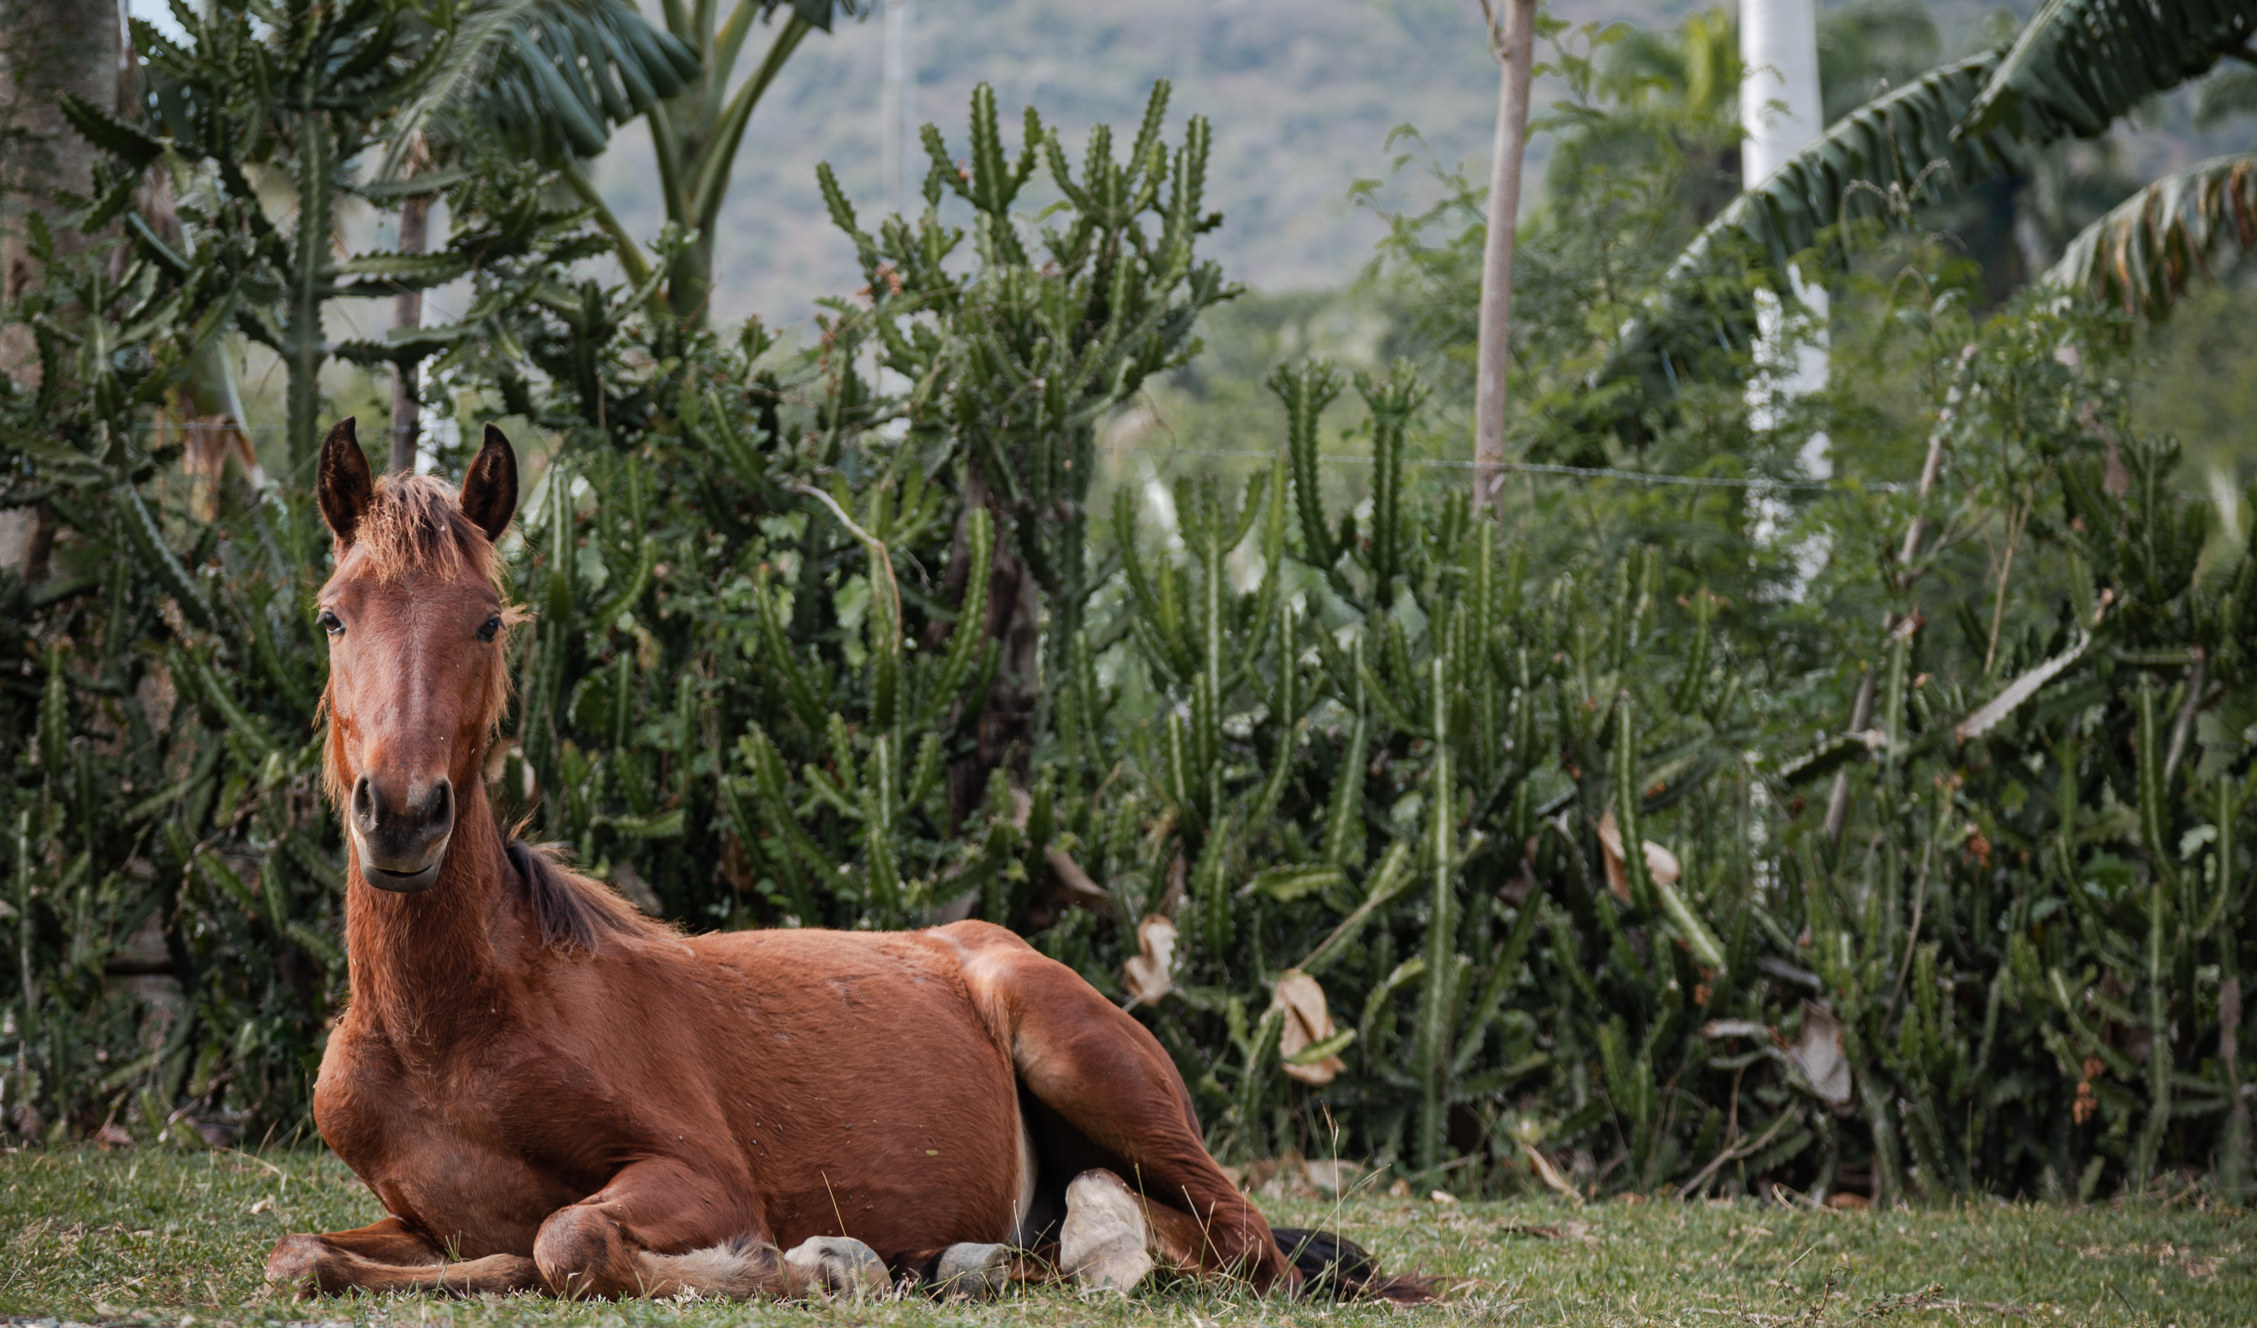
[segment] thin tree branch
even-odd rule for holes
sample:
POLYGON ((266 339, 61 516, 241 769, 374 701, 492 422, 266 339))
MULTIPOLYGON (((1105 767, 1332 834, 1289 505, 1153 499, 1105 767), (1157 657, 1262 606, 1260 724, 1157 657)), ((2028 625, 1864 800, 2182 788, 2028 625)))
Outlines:
POLYGON ((1474 491, 1476 505, 1494 510, 1501 532, 1504 518, 1503 474, 1511 337, 1511 316, 1517 219, 1528 118, 1536 20, 1536 0, 1509 0, 1501 28, 1489 0, 1482 5, 1492 47, 1500 62, 1499 108, 1494 134, 1478 319, 1474 491))
POLYGON ((883 569, 892 605, 892 630, 894 650, 900 650, 903 612, 901 596, 887 545, 856 522, 829 493, 804 481, 793 481, 787 487, 793 491, 818 500, 827 508, 849 533, 868 547, 874 559, 883 569))
MULTIPOLYGON (((1916 575, 1926 567, 1917 561, 1928 524, 1925 506, 1940 472, 1946 442, 1961 407, 1978 347, 1972 342, 1963 347, 1956 362, 1950 387, 1930 435, 1919 483, 1913 515, 1909 521, 1898 561, 1904 570, 1898 589, 1908 595, 1916 575)), ((1849 778, 1847 768, 1836 772, 1830 794, 1825 826, 1828 843, 1838 846, 1845 828, 1849 803, 1849 778)), ((1848 732, 1861 733, 1870 722, 1877 681, 1875 669, 1868 664, 1853 705, 1848 732)), ((1892 613, 1884 622, 1884 634, 1894 630, 1898 617, 1892 613)))

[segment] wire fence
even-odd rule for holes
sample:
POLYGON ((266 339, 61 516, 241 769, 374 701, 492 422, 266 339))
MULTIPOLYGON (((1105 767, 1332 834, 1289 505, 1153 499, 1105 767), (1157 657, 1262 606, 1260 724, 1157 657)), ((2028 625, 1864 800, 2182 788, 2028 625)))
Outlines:
MULTIPOLYGON (((1800 480, 1760 477, 1696 476, 1608 467, 1585 467, 1522 461, 1505 461, 1496 468, 1503 474, 1522 474, 1664 486, 1726 489, 1772 493, 1795 492, 1862 494, 1908 492, 1913 486, 1896 481, 1850 482, 1835 480, 1800 480)), ((1255 449, 1117 448, 1105 449, 1111 458, 1140 454, 1155 459, 1273 460, 1277 453, 1255 449)), ((276 427, 195 421, 145 425, 145 431, 152 434, 234 430, 253 440, 280 432, 276 427)), ((1403 464, 1412 468, 1470 471, 1477 467, 1473 461, 1432 458, 1407 458, 1403 464)), ((1319 453, 1319 464, 1337 466, 1369 466, 1373 459, 1369 455, 1319 453)))
MULTIPOLYGON (((1497 467, 1501 472, 1662 485, 1784 492, 1896 493, 1911 488, 1900 482, 1847 482, 1831 480, 1795 480, 1758 477, 1693 476, 1605 467, 1581 467, 1546 463, 1507 461, 1497 467)), ((1276 453, 1252 449, 1197 449, 1171 448, 1113 448, 1108 454, 1116 457, 1136 453, 1153 457, 1273 460, 1276 453)), ((1470 471, 1477 467, 1473 461, 1408 457, 1404 463, 1408 467, 1470 471)), ((1373 463, 1368 455, 1319 453, 1319 464, 1365 466, 1373 463)))

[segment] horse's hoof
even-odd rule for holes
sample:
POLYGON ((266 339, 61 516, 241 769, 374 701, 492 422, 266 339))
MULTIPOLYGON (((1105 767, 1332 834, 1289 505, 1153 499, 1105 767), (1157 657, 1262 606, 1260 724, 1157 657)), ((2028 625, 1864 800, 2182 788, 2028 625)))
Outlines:
POLYGON ((1155 1266, 1149 1251, 1149 1228, 1140 1199, 1112 1172, 1100 1169, 1083 1172, 1068 1185, 1065 1195, 1067 1211, 1061 1231, 1060 1266, 1084 1288, 1128 1292, 1134 1289, 1155 1266))
POLYGON ((892 1280, 886 1265, 867 1244, 850 1237, 812 1237, 783 1255, 786 1262, 808 1275, 809 1289, 857 1300, 883 1298, 892 1290, 892 1280))
POLYGON ((318 1293, 318 1269, 323 1247, 318 1236, 305 1233, 294 1233, 285 1236, 275 1245, 266 1263, 264 1277, 269 1286, 279 1292, 291 1294, 300 1299, 309 1299, 318 1293))
POLYGON ((946 1247, 935 1266, 934 1291, 941 1296, 986 1300, 1000 1294, 1008 1284, 1011 1266, 1011 1249, 1003 1244, 959 1243, 946 1247))

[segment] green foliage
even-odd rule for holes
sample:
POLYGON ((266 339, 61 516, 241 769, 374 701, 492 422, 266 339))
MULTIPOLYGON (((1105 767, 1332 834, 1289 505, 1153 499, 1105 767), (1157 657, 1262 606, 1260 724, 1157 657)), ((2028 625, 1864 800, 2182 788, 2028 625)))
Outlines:
POLYGON ((321 746, 309 723, 322 685, 320 644, 305 612, 329 541, 309 498, 281 496, 230 511, 226 526, 181 519, 211 500, 171 467, 178 443, 150 432, 150 410, 178 380, 201 329, 155 259, 131 255, 116 278, 84 266, 10 310, 28 329, 42 372, 35 390, 10 381, 0 398, 0 435, 8 446, 7 505, 36 505, 58 525, 47 577, 34 584, 0 573, 8 709, 37 722, 6 725, 0 753, 12 775, 0 788, 0 834, 8 864, 10 1022, 16 1046, 7 1079, 10 1124, 23 1134, 61 1139, 110 1117, 164 1127, 177 1108, 201 1114, 223 1100, 254 1121, 292 1120, 321 1046, 320 1015, 343 996, 337 833, 317 791, 321 746))
POLYGON ((610 127, 646 114, 659 99, 676 95, 700 72, 697 54, 673 34, 653 29, 627 0, 506 0, 442 14, 440 45, 431 57, 432 69, 389 130, 388 170, 401 165, 425 122, 454 115, 468 121, 448 136, 459 139, 485 133, 514 154, 558 167, 576 156, 595 156, 608 145, 610 127))
MULTIPOLYGON (((2257 25, 2257 8, 2243 0, 2155 5, 2114 0, 2052 0, 2023 26, 2010 49, 1973 55, 1935 68, 1841 116, 1769 178, 1756 183, 1725 208, 1681 251, 1596 375, 1598 382, 1634 379, 1642 385, 1620 409, 1631 415, 1648 402, 1670 402, 1693 354, 1717 340, 1745 345, 1756 326, 1749 308, 1718 296, 1717 276, 1746 263, 1773 289, 1792 297, 1789 268, 1813 250, 1829 268, 1842 265, 1860 223, 1909 224, 1918 205, 2020 169, 2035 150, 2069 137, 2099 135, 2145 100, 2209 71, 2222 57, 2241 53, 2257 25)), ((2092 273, 2091 245, 2079 243, 2071 253, 2082 274, 2092 273)), ((2127 220, 2117 217, 2106 233, 2129 238, 2127 220)), ((2151 267, 2133 252, 2124 265, 2143 271, 2151 267)), ((2188 186, 2164 181, 2156 187, 2174 196, 2188 186)), ((2150 314, 2158 307, 2152 296, 2137 306, 2150 314)))
MULTIPOLYGON (((1340 384, 1323 366, 1306 366, 1272 380, 1287 410, 1287 456, 1234 504, 1210 486, 1179 486, 1180 555, 1124 556, 1132 640, 1167 716, 1151 739, 1123 741, 1118 759, 1147 786, 1108 780, 1157 812, 1134 857, 1106 859, 1125 916, 1177 908, 1186 934, 1176 995, 1155 1011, 1156 1026, 1239 1153, 1329 1148, 1274 1076, 1276 1006, 1257 1029, 1243 1000, 1293 973, 1322 975, 1331 1007, 1356 1022, 1300 1059, 1345 1054, 1350 1069, 1316 1096, 1343 1133, 1336 1146, 1431 1172, 1455 1154, 1510 1166, 1519 1142, 1570 1145, 1598 1126, 1587 1057, 1627 1033, 1616 1012, 1635 1012, 1644 1065, 1624 1086, 1697 1037, 1680 1007, 1725 955, 1705 914, 1723 879, 1634 876, 1626 895, 1610 890, 1606 836, 1690 798, 1701 807, 1741 779, 1734 701, 1708 635, 1656 636, 1655 559, 1636 553, 1614 575, 1535 582, 1458 497, 1435 508, 1382 480, 1366 533, 1330 519, 1299 479, 1313 469, 1314 417, 1340 384), (1260 569, 1251 587, 1230 585, 1232 564, 1260 569), (1548 1005, 1544 1050, 1530 1005, 1548 1005)), ((1402 373, 1357 384, 1374 418, 1379 473, 1398 468, 1417 383, 1402 373)), ((1670 1125, 1648 1104, 1644 1166, 1663 1179, 1673 1162, 1656 1154, 1670 1125)), ((1116 544, 1136 547, 1126 493, 1116 495, 1116 544)))
MULTIPOLYGON (((1408 366, 1350 376, 1317 362, 1278 369, 1279 447, 1243 484, 1184 478, 1164 512, 1098 489, 1097 430, 1150 380, 1197 354, 1197 317, 1234 291, 1198 253, 1209 129, 1196 118, 1170 139, 1161 88, 1125 150, 1101 127, 1076 161, 1032 110, 1011 144, 990 90, 974 94, 964 166, 933 129, 922 213, 866 226, 826 171, 824 195, 869 282, 800 350, 751 325, 733 342, 650 307, 658 277, 608 289, 575 270, 591 247, 577 217, 540 209, 538 172, 484 172, 450 186, 456 230, 441 253, 334 262, 268 226, 209 143, 183 189, 184 246, 141 231, 116 265, 70 264, 16 307, 41 369, 0 396, 5 503, 52 513, 57 538, 44 577, 0 584, 11 703, 0 826, 13 944, 0 964, 17 1038, 6 1076, 16 1123, 61 1138, 116 1120, 293 1126, 341 983, 336 832, 316 793, 320 653, 305 612, 329 543, 302 495, 190 479, 150 419, 224 327, 287 330, 353 283, 474 277, 470 317, 433 339, 448 414, 524 420, 526 500, 503 556, 536 623, 518 636, 521 688, 493 766, 497 800, 643 905, 694 926, 896 927, 978 916, 1016 928, 1138 1013, 1176 1060, 1219 1151, 1243 1159, 1341 1150, 1456 1189, 1917 1194, 2154 1192, 2191 1168, 2221 1195, 2250 1191, 2240 975, 2253 959, 2248 878, 2257 564, 2171 489, 2172 447, 2133 434, 2115 397, 2117 326, 2030 306, 1975 327, 1952 292, 1890 306, 1926 366, 1917 421, 1952 458, 1948 484, 1829 498, 1834 556, 1794 605, 1750 561, 1748 493, 1726 488, 1541 507, 1506 531, 1415 482, 1427 380, 1408 366), (1324 410, 1353 386, 1373 463, 1368 498, 1345 508, 1321 483, 1324 410), (1033 218, 1022 200, 1041 171, 1062 200, 1033 218), (1846 779, 1838 832, 1819 788, 1846 779)), ((1606 443, 1570 400, 1623 302, 1568 316, 1593 271, 1633 298, 1670 250, 1599 255, 1559 219, 1530 246, 1556 315, 1533 336, 1560 454, 1606 443)), ((304 111, 270 122, 242 86, 274 53, 213 28, 176 75, 277 162, 342 162, 374 141, 304 111)), ((1681 186, 1704 166, 1697 99, 1665 112, 1683 142, 1584 184, 1660 235, 1694 225, 1681 186)), ((1759 466, 1737 386, 1683 397, 1710 417, 1655 429, 1643 446, 1715 468, 1759 466)), ((188 151, 162 115, 151 130, 89 119, 123 178, 188 151)), ((1576 74, 1590 107, 1658 92, 1586 58, 1576 74)), ((1717 298, 1745 306, 1760 276, 1715 277, 1717 298)))
POLYGON ((356 193, 396 201, 401 189, 357 183, 361 160, 400 124, 400 109, 432 76, 452 34, 415 20, 404 0, 361 0, 349 5, 297 4, 273 8, 235 0, 182 15, 179 41, 136 19, 133 38, 150 71, 145 127, 131 125, 82 102, 67 107, 75 125, 115 158, 76 225, 92 233, 119 217, 176 308, 169 317, 195 320, 198 351, 226 331, 275 351, 286 371, 288 455, 294 466, 310 461, 318 436, 319 378, 332 353, 364 363, 414 362, 474 334, 489 333, 493 305, 478 306, 456 326, 415 329, 405 338, 330 345, 323 318, 333 300, 439 286, 470 272, 536 253, 548 261, 567 261, 591 250, 571 214, 540 206, 540 176, 493 155, 439 181, 457 219, 447 250, 427 255, 376 253, 337 259, 336 203, 356 193), (164 171, 178 202, 185 252, 130 208, 150 169, 164 171), (288 225, 273 220, 256 181, 278 171, 294 189, 288 225))
POLYGON ((1069 625, 1094 586, 1081 531, 1098 423, 1151 376, 1188 356, 1196 313, 1231 291, 1195 254, 1206 129, 1194 120, 1179 148, 1163 142, 1165 87, 1156 92, 1129 164, 1114 161, 1103 126, 1033 259, 1014 198, 1034 169, 1066 170, 1064 153, 1031 111, 1016 160, 1004 154, 992 92, 975 94, 970 178, 938 155, 924 215, 863 232, 847 199, 827 182, 834 217, 865 258, 869 301, 831 301, 820 347, 795 354, 753 328, 733 347, 665 320, 643 322, 635 293, 555 287, 528 304, 514 335, 542 378, 500 355, 460 362, 507 406, 565 439, 523 513, 525 600, 536 609, 505 790, 534 789, 540 827, 614 882, 642 882, 663 911, 709 925, 910 926, 951 906, 1000 921, 1024 919, 1049 848, 1045 791, 1022 778, 1037 705, 1065 721, 1064 701, 1036 689, 1037 668, 1091 686, 1069 625), (1019 604, 1035 597, 1048 608, 1052 664, 1008 655, 1013 639, 1040 646, 1034 623, 1008 627, 1019 604), (944 166, 974 209, 976 244, 940 218, 944 166), (898 392, 875 387, 872 369, 898 374, 898 392))
MULTIPOLYGON (((1655 400, 1668 400, 1687 351, 1718 339, 1744 345, 1755 335, 1752 305, 1714 302, 1716 274, 1746 262, 1778 291, 1792 296, 1787 275, 1800 254, 1847 239, 1856 221, 1902 224, 1911 216, 1911 206, 1995 176, 2015 165, 2024 136, 1997 131, 1961 137, 1956 129, 1999 62, 1992 52, 1944 65, 1844 116, 1768 178, 1755 184, 1720 211, 1674 259, 1639 320, 1624 333, 1600 375, 1605 380, 1635 374, 1655 400)), ((2036 143, 2061 135, 2031 132, 2036 143)), ((1827 256, 1838 263, 1839 249, 1827 248, 1827 256)))
MULTIPOLYGON (((659 174, 659 192, 670 232, 677 236, 656 276, 643 243, 627 232, 578 161, 561 161, 565 181, 594 213, 629 281, 646 290, 651 309, 702 327, 708 317, 720 211, 752 113, 809 31, 829 31, 836 14, 859 15, 865 8, 856 0, 741 0, 726 8, 706 0, 689 6, 672 0, 664 6, 666 32, 650 32, 625 4, 611 23, 632 42, 646 67, 670 69, 675 76, 667 87, 652 79, 648 97, 628 89, 628 109, 647 117, 659 174), (740 79, 737 67, 756 23, 776 26, 759 63, 740 79), (652 47, 663 48, 663 64, 652 61, 652 47)), ((541 75, 539 91, 524 101, 521 113, 535 117, 560 116, 580 124, 570 131, 573 152, 592 156, 601 146, 600 125, 581 106, 588 98, 573 60, 551 65, 520 44, 527 67, 541 75)), ((605 106, 614 107, 618 94, 605 91, 605 106)), ((623 76, 633 65, 622 58, 617 65, 623 76)))

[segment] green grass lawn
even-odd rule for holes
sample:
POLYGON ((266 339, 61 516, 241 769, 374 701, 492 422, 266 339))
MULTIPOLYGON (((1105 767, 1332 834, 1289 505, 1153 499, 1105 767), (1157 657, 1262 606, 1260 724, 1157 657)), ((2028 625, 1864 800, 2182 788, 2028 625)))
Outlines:
MULTIPOLYGON (((1281 1223, 1329 1225, 1370 1246, 1388 1267, 1433 1274, 1450 1289, 1441 1307, 1410 1312, 1441 1323, 1846 1325, 1885 1316, 1904 1323, 2240 1325, 2257 1324, 2257 1218, 2245 1211, 2148 1207, 2073 1209, 1979 1204, 1878 1214, 1792 1211, 1747 1201, 1699 1205, 1612 1202, 1575 1210, 1553 1202, 1443 1204, 1375 1196, 1340 1205, 1294 1199, 1264 1205, 1281 1223)), ((459 1301, 383 1297, 301 1304, 269 1297, 259 1281, 266 1250, 282 1232, 358 1226, 380 1215, 372 1199, 332 1156, 307 1151, 268 1154, 59 1151, 0 1155, 0 1314, 212 1323, 323 1319, 380 1324, 731 1325, 754 1320, 845 1328, 1093 1328, 1152 1323, 1194 1328, 1306 1328, 1314 1322, 1400 1321, 1386 1306, 1289 1303, 1176 1283, 1133 1298, 1080 1299, 1066 1289, 1022 1290, 991 1306, 938 1305, 922 1299, 872 1306, 645 1303, 566 1305, 528 1298, 459 1301)))

